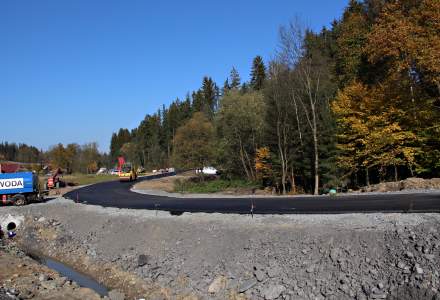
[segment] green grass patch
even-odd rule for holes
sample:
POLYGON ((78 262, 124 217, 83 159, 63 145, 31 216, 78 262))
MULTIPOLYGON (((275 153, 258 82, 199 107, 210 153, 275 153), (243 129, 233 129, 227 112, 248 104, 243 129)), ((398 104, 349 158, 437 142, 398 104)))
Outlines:
POLYGON ((98 175, 94 174, 73 174, 69 175, 65 175, 60 178, 67 183, 72 183, 76 185, 86 185, 91 184, 108 181, 117 180, 118 176, 117 175, 103 174, 98 175))
POLYGON ((216 180, 211 180, 207 181, 195 182, 188 180, 176 180, 174 183, 174 191, 181 193, 213 193, 236 189, 253 189, 259 187, 257 183, 244 180, 240 179, 230 180, 218 179, 216 180))

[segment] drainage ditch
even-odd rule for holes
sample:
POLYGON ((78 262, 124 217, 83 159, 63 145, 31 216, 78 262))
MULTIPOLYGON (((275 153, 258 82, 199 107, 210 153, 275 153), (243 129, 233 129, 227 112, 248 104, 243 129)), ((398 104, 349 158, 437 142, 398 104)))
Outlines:
POLYGON ((32 258, 44 265, 56 271, 65 277, 72 281, 76 282, 79 286, 92 289, 98 294, 103 297, 108 295, 108 288, 101 284, 89 276, 77 271, 70 267, 60 262, 44 256, 38 256, 32 255, 32 258))

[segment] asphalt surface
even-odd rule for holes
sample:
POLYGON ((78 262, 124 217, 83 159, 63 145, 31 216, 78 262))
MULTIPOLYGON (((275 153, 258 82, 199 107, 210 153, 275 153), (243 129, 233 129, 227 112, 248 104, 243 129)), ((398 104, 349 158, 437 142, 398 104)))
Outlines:
MULTIPOLYGON (((175 198, 163 196, 141 194, 130 191, 134 182, 126 182, 112 181, 87 186, 68 193, 63 196, 78 202, 109 207, 168 211, 176 215, 186 212, 228 213, 255 214, 288 214, 311 213, 338 213, 371 212, 440 212, 440 192, 412 193, 378 194, 340 195, 334 197, 326 196, 285 197, 243 198, 175 198)), ((150 180, 154 178, 162 177, 167 175, 157 175, 142 178, 137 180, 150 180)))

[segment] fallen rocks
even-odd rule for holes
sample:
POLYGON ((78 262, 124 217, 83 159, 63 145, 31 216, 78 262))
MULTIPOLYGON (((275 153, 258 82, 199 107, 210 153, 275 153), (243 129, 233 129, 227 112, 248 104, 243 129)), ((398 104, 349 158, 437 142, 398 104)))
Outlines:
POLYGON ((313 273, 315 268, 312 264, 311 266, 307 267, 306 272, 309 273, 313 273))
POLYGON ((264 299, 269 300, 277 299, 286 289, 283 285, 276 284, 272 284, 265 288, 261 293, 264 298, 264 299))
POLYGON ((224 276, 217 276, 208 287, 208 293, 212 294, 216 294, 225 289, 227 284, 227 278, 224 276))
POLYGON ((254 273, 255 276, 258 281, 260 282, 264 280, 266 276, 265 272, 263 270, 257 269, 259 270, 255 270, 254 273))
POLYGON ((414 271, 418 274, 423 274, 424 272, 422 268, 421 268, 419 264, 415 264, 414 269, 414 271))
POLYGON ((240 293, 243 293, 247 291, 256 285, 259 282, 254 278, 244 281, 239 287, 238 290, 240 293))
POLYGON ((282 271, 281 267, 277 265, 275 265, 270 267, 269 267, 267 271, 267 275, 272 278, 280 275, 282 271))
POLYGON ((137 263, 138 267, 142 267, 146 265, 147 265, 150 259, 151 258, 147 255, 142 254, 138 256, 138 260, 137 263))

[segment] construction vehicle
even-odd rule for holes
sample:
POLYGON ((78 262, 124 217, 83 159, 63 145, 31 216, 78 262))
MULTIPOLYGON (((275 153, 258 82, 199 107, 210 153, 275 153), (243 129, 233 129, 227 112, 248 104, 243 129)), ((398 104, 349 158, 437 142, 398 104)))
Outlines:
POLYGON ((63 173, 61 169, 59 168, 57 168, 50 176, 47 180, 45 184, 45 189, 49 190, 50 189, 64 187, 66 186, 66 183, 60 179, 60 175, 63 173))
POLYGON ((30 202, 38 201, 42 201, 44 199, 44 195, 48 193, 41 190, 37 174, 33 172, 18 172, 16 173, 6 173, 0 174, 0 199, 2 204, 13 204, 19 206, 24 205, 30 202))
POLYGON ((118 176, 120 181, 133 181, 137 179, 137 173, 136 169, 131 163, 127 162, 128 163, 123 163, 121 167, 120 168, 118 176))

